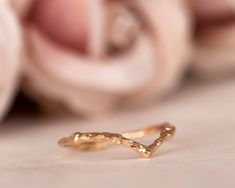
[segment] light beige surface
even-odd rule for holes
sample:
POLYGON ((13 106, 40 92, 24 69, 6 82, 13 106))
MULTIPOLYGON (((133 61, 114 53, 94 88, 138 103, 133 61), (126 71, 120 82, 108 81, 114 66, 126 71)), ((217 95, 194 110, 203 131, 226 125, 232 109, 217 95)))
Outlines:
POLYGON ((205 187, 233 187, 235 168, 235 138, 234 134, 235 130, 235 80, 229 80, 223 82, 192 86, 188 85, 179 93, 163 102, 158 106, 154 105, 150 106, 145 109, 127 113, 119 113, 112 116, 91 121, 67 120, 54 121, 50 120, 13 120, 3 123, 0 128, 0 187, 34 188, 41 187, 47 188, 58 187, 108 187, 117 188, 127 185, 130 187, 186 187, 204 188, 205 187), (83 153, 71 151, 57 147, 56 142, 59 138, 75 131, 93 131, 98 130, 121 131, 130 130, 148 125, 150 123, 160 122, 166 120, 170 121, 177 126, 176 138, 170 142, 165 144, 159 151, 154 158, 147 160, 142 159, 137 155, 128 149, 120 147, 115 147, 106 151, 83 153))

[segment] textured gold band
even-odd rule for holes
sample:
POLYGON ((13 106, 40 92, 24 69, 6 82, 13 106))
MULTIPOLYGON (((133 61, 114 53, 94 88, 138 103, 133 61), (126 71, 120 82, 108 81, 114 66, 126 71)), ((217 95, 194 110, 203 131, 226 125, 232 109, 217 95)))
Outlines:
POLYGON ((161 124, 155 125, 147 128, 131 132, 121 134, 104 132, 93 132, 83 133, 77 132, 68 137, 63 138, 58 141, 58 144, 63 147, 66 147, 84 151, 89 150, 94 150, 103 149, 111 145, 122 145, 131 149, 139 153, 142 157, 146 158, 150 158, 153 154, 161 145, 161 144, 170 139, 174 136, 175 131, 175 127, 166 122, 161 124), (141 138, 152 135, 158 133, 156 132, 160 132, 159 138, 155 139, 153 143, 149 145, 145 145, 132 140, 134 138, 141 138))

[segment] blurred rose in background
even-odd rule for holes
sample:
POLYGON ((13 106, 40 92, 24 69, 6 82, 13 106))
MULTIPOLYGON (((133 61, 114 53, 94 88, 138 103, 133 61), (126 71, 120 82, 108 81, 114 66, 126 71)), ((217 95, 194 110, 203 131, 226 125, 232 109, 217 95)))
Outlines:
MULTIPOLYGON (((134 107, 152 101, 158 100, 169 93, 175 92, 176 88, 181 84, 186 73, 190 71, 199 77, 216 78, 233 73, 235 69, 235 33, 234 10, 235 2, 231 0, 152 0, 147 3, 143 0, 95 0, 5 0, 0 3, 0 82, 8 86, 15 86, 15 81, 19 82, 19 88, 29 97, 36 101, 46 110, 57 113, 69 112, 78 115, 93 115, 112 111, 118 108, 134 107), (18 64, 22 66, 20 77, 16 80, 18 64), (14 50, 9 53, 8 46, 13 46, 14 50), (9 75, 6 71, 12 71, 12 76, 8 79, 9 75), (19 40, 23 40, 23 46, 19 46, 19 40), (13 67, 3 66, 8 64, 13 67)), ((0 102, 9 104, 10 99, 3 96, 6 91, 3 86, 0 90, 0 102)), ((16 93, 11 89, 5 96, 10 96, 16 93)), ((10 106, 0 104, 0 110, 10 106)))
POLYGON ((7 109, 10 105, 14 95, 15 95, 16 86, 18 81, 18 77, 20 65, 20 54, 21 46, 20 31, 19 26, 16 21, 15 16, 8 5, 6 1, 1 1, 0 4, 0 121, 5 114, 7 109))
POLYGON ((195 42, 194 40, 195 51, 193 56, 195 64, 194 68, 201 76, 206 77, 220 77, 220 75, 224 75, 233 74, 235 69, 235 9, 235 0, 188 0, 191 11, 195 16, 194 20, 196 21, 195 26, 197 30, 195 33, 195 42))

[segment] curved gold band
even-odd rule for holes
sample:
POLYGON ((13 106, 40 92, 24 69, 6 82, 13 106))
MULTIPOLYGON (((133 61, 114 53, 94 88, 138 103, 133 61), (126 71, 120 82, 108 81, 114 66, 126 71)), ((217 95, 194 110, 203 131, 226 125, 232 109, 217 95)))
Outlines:
POLYGON ((156 150, 161 146, 161 144, 170 139, 174 136, 175 131, 175 127, 166 122, 161 124, 155 125, 147 128, 131 132, 121 134, 104 132, 93 132, 83 133, 77 132, 68 137, 63 138, 58 141, 58 144, 63 147, 73 148, 79 150, 92 150, 103 149, 111 145, 122 145, 131 149, 139 153, 142 157, 147 158, 151 157, 156 150), (134 138, 141 138, 152 135, 158 133, 156 132, 160 132, 159 138, 155 139, 153 143, 149 145, 145 145, 132 140, 134 138))

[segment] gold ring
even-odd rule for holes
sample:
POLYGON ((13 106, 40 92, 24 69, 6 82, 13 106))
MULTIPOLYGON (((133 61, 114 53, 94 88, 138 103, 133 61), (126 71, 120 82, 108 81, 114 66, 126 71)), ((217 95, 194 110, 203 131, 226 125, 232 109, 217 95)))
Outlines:
POLYGON ((174 135, 175 131, 175 127, 168 123, 163 123, 161 124, 155 125, 147 128, 135 131, 123 133, 121 134, 105 132, 89 132, 85 133, 77 132, 68 137, 63 138, 58 141, 58 144, 63 147, 75 149, 84 151, 91 150, 97 150, 106 148, 111 145, 122 145, 131 149, 137 152, 144 158, 150 158, 157 149, 165 142, 171 139, 174 135), (149 145, 144 145, 131 139, 136 138, 141 138, 152 135, 158 133, 156 132, 160 132, 159 138, 155 139, 153 143, 149 145))

